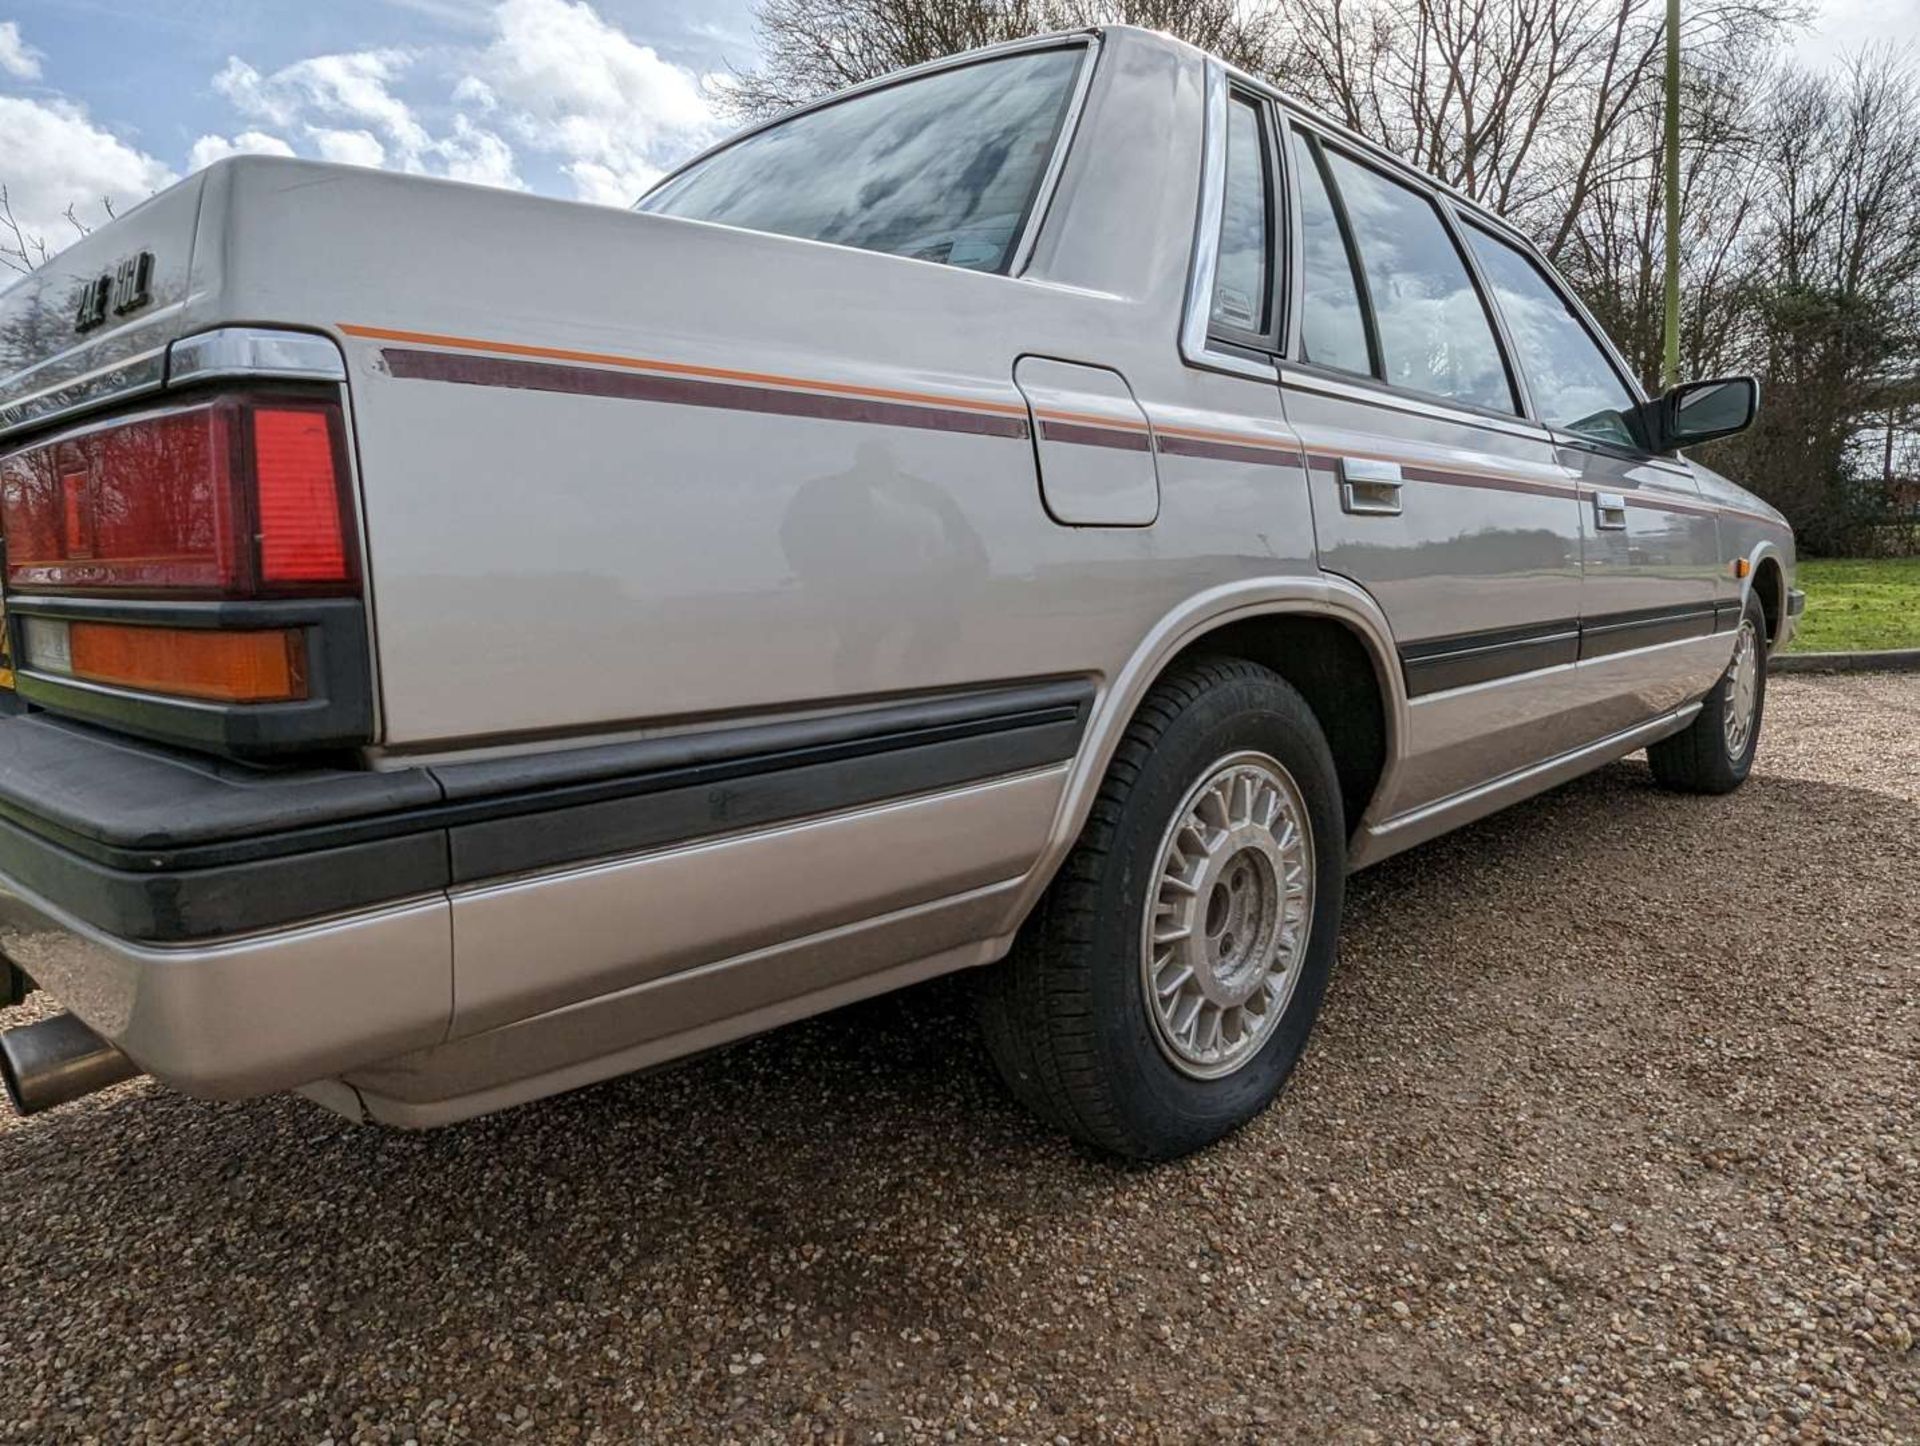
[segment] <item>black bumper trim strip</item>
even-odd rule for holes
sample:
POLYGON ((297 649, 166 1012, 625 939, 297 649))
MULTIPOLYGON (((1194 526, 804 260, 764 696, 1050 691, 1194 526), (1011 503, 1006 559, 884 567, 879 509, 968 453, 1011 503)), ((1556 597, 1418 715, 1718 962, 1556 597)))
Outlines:
POLYGON ((1092 683, 1074 680, 986 690, 828 715, 607 746, 379 775, 391 788, 370 786, 369 774, 348 770, 260 776, 237 785, 232 772, 87 730, 36 719, 0 720, 0 872, 105 932, 130 940, 171 943, 248 932, 400 900, 462 884, 660 847, 991 779, 1067 760, 1076 751, 1094 698, 1092 683), (63 777, 59 808, 32 781, 50 767, 63 777), (315 820, 298 828, 265 827, 275 808, 315 820), (127 798, 138 795, 147 806, 116 819, 127 798), (155 820, 170 811, 175 823, 165 830, 155 820))
POLYGON ((1576 662, 1729 630, 1739 622, 1740 603, 1710 602, 1616 612, 1580 619, 1555 620, 1521 627, 1451 635, 1402 645, 1399 651, 1410 699, 1479 683, 1510 678, 1576 662))
POLYGON ((915 745, 727 775, 703 776, 708 770, 687 770, 677 782, 672 775, 652 781, 645 791, 533 813, 517 812, 457 825, 449 833, 452 883, 467 884, 642 850, 965 785, 1059 762, 1072 755, 1082 727, 1076 710, 1036 712, 1031 723, 986 731, 974 729, 915 745))
POLYGON ((1580 635, 1577 624, 1567 623, 1534 635, 1479 642, 1466 642, 1448 650, 1415 654, 1411 648, 1402 649, 1403 665, 1410 698, 1568 664, 1577 661, 1580 635))
POLYGON ((1639 610, 1632 613, 1608 615, 1583 624, 1579 655, 1584 659, 1602 657, 1678 641, 1712 636, 1716 630, 1716 611, 1712 604, 1660 610, 1639 610))

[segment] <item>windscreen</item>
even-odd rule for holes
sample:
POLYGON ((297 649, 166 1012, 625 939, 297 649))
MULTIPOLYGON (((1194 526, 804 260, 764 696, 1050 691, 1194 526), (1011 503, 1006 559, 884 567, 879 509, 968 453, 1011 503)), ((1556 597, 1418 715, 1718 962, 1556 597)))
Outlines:
POLYGON ((640 204, 643 211, 828 242, 984 271, 1006 270, 1053 152, 1085 50, 1072 46, 1009 55, 903 81, 795 116, 722 149, 669 181, 640 204))

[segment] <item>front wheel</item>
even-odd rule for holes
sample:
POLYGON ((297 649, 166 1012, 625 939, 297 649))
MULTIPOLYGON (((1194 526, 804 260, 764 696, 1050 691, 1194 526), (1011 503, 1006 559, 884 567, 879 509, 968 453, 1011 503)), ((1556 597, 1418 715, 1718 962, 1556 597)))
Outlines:
POLYGON ((1297 692, 1270 670, 1241 659, 1214 659, 1189 665, 1155 686, 1122 739, 1080 840, 1004 963, 982 974, 978 1009, 990 1053, 1014 1093, 1042 1118, 1088 1144, 1134 1160, 1187 1154, 1238 1127, 1267 1106, 1297 1063, 1320 1007, 1336 947, 1345 871, 1342 807, 1332 757, 1314 715, 1297 692))
POLYGON ((1648 757, 1657 782, 1677 791, 1705 794, 1725 794, 1740 786, 1751 773, 1763 721, 1768 650, 1765 615, 1758 598, 1750 593, 1745 603, 1729 667, 1686 730, 1649 746, 1648 757))

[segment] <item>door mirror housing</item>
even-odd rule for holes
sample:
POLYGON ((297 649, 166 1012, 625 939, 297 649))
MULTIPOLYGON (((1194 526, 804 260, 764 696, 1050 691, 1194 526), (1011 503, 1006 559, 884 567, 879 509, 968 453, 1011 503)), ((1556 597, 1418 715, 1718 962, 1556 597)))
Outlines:
POLYGON ((1737 377, 1683 383, 1645 407, 1646 419, 1654 451, 1663 453, 1699 444, 1740 432, 1750 426, 1758 411, 1759 395, 1758 382, 1751 377, 1737 377))

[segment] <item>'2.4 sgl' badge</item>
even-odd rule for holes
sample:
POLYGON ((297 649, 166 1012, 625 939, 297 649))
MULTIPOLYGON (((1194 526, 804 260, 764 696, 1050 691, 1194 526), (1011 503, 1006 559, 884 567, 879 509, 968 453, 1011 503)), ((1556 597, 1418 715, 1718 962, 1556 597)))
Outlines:
POLYGON ((124 316, 148 304, 152 299, 151 288, 155 259, 152 253, 144 251, 119 263, 113 272, 88 280, 81 287, 75 325, 76 332, 85 333, 105 323, 110 315, 124 316))

